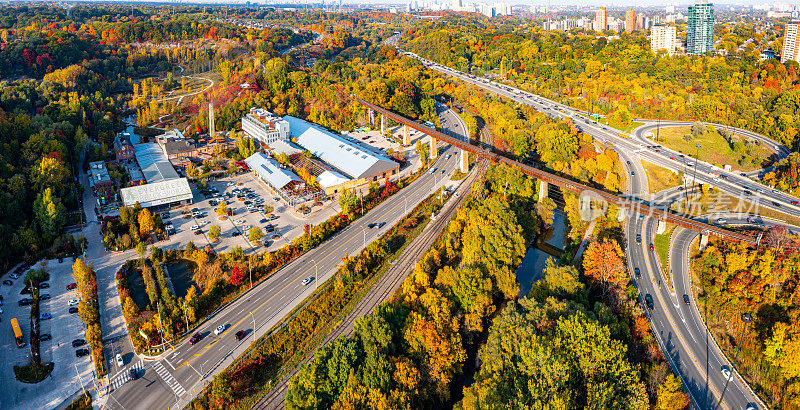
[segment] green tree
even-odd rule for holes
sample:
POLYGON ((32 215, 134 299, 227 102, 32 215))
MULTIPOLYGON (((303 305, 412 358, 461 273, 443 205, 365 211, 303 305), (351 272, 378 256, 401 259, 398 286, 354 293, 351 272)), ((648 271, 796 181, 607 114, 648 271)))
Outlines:
POLYGON ((216 212, 221 219, 225 218, 227 214, 227 205, 228 205, 226 201, 220 201, 216 209, 216 212))
POLYGON ((249 233, 248 237, 250 241, 254 243, 258 242, 262 239, 264 235, 263 232, 260 227, 259 227, 253 226, 255 227, 251 227, 249 233))
POLYGON ((216 242, 219 238, 221 233, 221 229, 220 227, 216 225, 212 225, 209 230, 208 235, 209 239, 216 242))
POLYGON ((59 199, 54 196, 52 189, 48 187, 41 193, 37 197, 34 203, 34 214, 47 243, 61 232, 66 219, 65 215, 66 209, 59 199))

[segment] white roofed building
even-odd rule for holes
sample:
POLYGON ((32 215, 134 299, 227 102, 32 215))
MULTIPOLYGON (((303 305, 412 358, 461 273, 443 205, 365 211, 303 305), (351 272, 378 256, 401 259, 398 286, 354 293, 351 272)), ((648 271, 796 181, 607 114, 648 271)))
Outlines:
POLYGON ((284 199, 292 205, 296 205, 307 201, 319 195, 319 191, 315 188, 309 189, 301 178, 290 169, 279 163, 274 159, 263 153, 258 152, 245 159, 245 162, 256 175, 280 195, 284 199))
POLYGON ((179 178, 121 189, 121 196, 125 206, 134 206, 137 202, 144 208, 159 206, 166 206, 176 204, 187 204, 191 202, 193 197, 191 189, 186 178, 179 178))
POLYGON ((354 181, 354 186, 370 181, 376 181, 395 174, 399 171, 399 164, 381 152, 376 150, 372 147, 354 139, 334 133, 301 119, 290 116, 283 117, 290 125, 292 136, 298 144, 329 165, 337 170, 338 177, 347 177, 354 181))
POLYGON ((285 140, 289 139, 290 127, 289 123, 282 118, 274 115, 268 111, 262 108, 251 108, 249 113, 242 118, 241 125, 242 130, 250 137, 264 145, 269 146, 274 142, 278 140, 285 140))

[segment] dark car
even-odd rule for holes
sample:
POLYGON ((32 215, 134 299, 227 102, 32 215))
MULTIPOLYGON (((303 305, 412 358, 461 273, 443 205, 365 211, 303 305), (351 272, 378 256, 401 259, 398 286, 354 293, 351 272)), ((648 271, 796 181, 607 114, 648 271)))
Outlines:
POLYGON ((194 345, 195 344, 201 339, 201 337, 200 333, 195 333, 190 339, 190 344, 194 345))
POLYGON ((373 228, 374 228, 376 224, 374 223, 369 223, 368 226, 368 228, 372 229, 373 228))
POLYGON ((377 228, 379 228, 379 229, 386 225, 386 222, 381 222, 377 224, 377 228))
POLYGON ((636 239, 637 244, 641 244, 642 243, 642 239, 640 234, 637 234, 636 239))
POLYGON ((654 303, 652 295, 650 295, 649 293, 645 295, 645 302, 647 307, 651 310, 654 308, 654 303))
POLYGON ((233 237, 240 236, 241 234, 241 232, 237 231, 235 231, 231 233, 232 238, 233 237))
POLYGON ((85 345, 86 343, 84 339, 76 339, 72 341, 72 347, 79 347, 85 345))
POLYGON ((81 357, 89 355, 90 353, 88 349, 79 349, 75 351, 76 357, 81 357))
POLYGON ((651 243, 649 246, 649 250, 652 251, 654 251, 654 245, 651 243))
POLYGON ((18 305, 21 306, 27 306, 32 304, 33 302, 33 300, 29 298, 24 298, 20 300, 19 299, 18 305))
POLYGON ((236 332, 235 336, 237 340, 241 340, 245 335, 245 331, 243 330, 239 330, 241 331, 236 332))
POLYGON ((690 299, 688 295, 686 294, 683 295, 683 300, 685 303, 685 304, 689 305, 690 303, 690 299))
POLYGON ((71 283, 66 286, 66 290, 71 290, 76 289, 77 285, 76 283, 71 283))
POLYGON ((14 283, 10 280, 5 280, 1 283, 5 284, 3 285, 12 286, 13 284, 14 283))
POLYGON ((46 289, 50 287, 49 283, 45 282, 43 282, 39 284, 39 289, 46 289))
POLYGON ((269 221, 265 218, 262 218, 259 223, 264 224, 268 222, 269 221))
POLYGON ((48 341, 52 339, 52 336, 49 334, 41 334, 39 337, 39 341, 48 341))
POLYGON ((138 378, 138 374, 137 369, 133 368, 130 368, 129 371, 130 378, 133 380, 137 380, 138 378))
POLYGON ((634 270, 635 277, 638 279, 642 278, 641 277, 641 273, 639 268, 637 266, 634 270))
POLYGON ((71 307, 68 309, 68 313, 71 314, 79 313, 78 312, 78 308, 76 307, 71 307))
POLYGON ((45 300, 49 300, 51 297, 51 295, 49 294, 43 294, 41 295, 40 295, 39 299, 43 301, 45 300))
POLYGON ((772 201, 772 205, 778 207, 782 206, 777 202, 776 201, 772 201))

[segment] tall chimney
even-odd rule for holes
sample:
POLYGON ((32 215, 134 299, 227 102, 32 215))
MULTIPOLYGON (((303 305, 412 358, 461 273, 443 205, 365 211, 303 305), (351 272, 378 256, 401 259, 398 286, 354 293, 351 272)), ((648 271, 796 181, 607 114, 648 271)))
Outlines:
POLYGON ((208 125, 209 138, 212 139, 215 137, 215 133, 214 112, 214 106, 213 102, 209 103, 208 125))

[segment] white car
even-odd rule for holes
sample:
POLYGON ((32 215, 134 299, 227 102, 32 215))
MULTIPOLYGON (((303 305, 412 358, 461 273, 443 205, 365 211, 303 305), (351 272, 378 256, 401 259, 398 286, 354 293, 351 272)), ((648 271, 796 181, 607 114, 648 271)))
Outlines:
POLYGON ((219 335, 225 331, 226 327, 226 325, 221 325, 217 327, 214 332, 215 335, 219 335))
POLYGON ((226 185, 229 187, 234 186, 235 186, 235 182, 228 182, 226 185))
POLYGON ((116 354, 116 357, 115 357, 117 365, 120 367, 122 367, 124 366, 124 362, 123 358, 121 354, 116 354))
POLYGON ((716 223, 722 225, 727 223, 727 220, 723 218, 718 218, 716 222, 718 222, 716 223))
POLYGON ((11 273, 10 276, 13 279, 17 279, 21 276, 19 274, 15 273, 11 273))
POLYGON ((311 283, 314 279, 313 277, 307 277, 309 278, 305 278, 302 282, 303 285, 305 286, 311 283))
POLYGON ((243 229, 244 231, 248 231, 253 227, 250 225, 245 225, 244 227, 243 225, 243 229))
POLYGON ((246 221, 243 219, 238 219, 233 222, 236 224, 244 224, 246 221))
POLYGON ((79 300, 77 299, 73 299, 68 302, 69 307, 70 306, 77 306, 79 304, 79 300))
POLYGON ((727 365, 723 365, 721 368, 721 372, 726 379, 729 380, 733 380, 733 375, 730 369, 727 365))
POLYGON ((189 228, 192 230, 196 230, 200 228, 200 226, 198 225, 193 225, 189 228))

